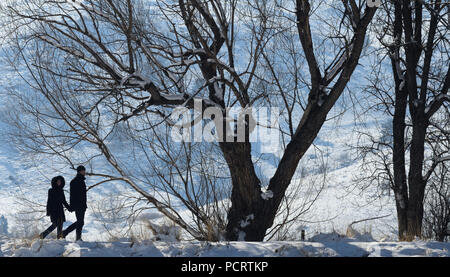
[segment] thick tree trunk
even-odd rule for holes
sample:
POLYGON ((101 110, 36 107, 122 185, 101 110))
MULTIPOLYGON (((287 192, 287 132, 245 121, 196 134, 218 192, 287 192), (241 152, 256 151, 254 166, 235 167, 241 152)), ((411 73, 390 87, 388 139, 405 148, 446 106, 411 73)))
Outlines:
POLYGON ((406 172, 405 149, 405 142, 406 114, 408 102, 408 92, 405 78, 403 75, 400 65, 400 46, 402 38, 402 8, 400 2, 395 2, 395 16, 394 27, 395 45, 391 50, 391 60, 392 68, 395 84, 395 97, 393 123, 393 164, 394 180, 393 189, 395 198, 398 223, 398 235, 400 240, 405 240, 407 231, 408 188, 406 172))
POLYGON ((227 161, 232 177, 233 188, 231 198, 232 206, 228 214, 228 223, 226 232, 226 236, 228 240, 262 241, 268 228, 272 226, 277 212, 281 202, 296 170, 300 160, 312 144, 322 126, 331 107, 320 107, 316 105, 312 105, 306 111, 307 115, 298 129, 297 133, 302 135, 296 135, 293 140, 289 143, 281 160, 274 176, 270 181, 268 189, 273 192, 273 198, 264 200, 261 195, 262 191, 251 160, 249 143, 222 143, 221 147, 227 161))
POLYGON ((393 159, 394 181, 394 192, 397 210, 398 226, 398 235, 400 240, 405 240, 407 231, 407 216, 408 200, 407 181, 405 165, 405 118, 407 103, 407 91, 404 90, 397 93, 396 96, 395 109, 393 121, 393 159))
POLYGON ((416 238, 421 238, 422 236, 422 231, 423 209, 423 196, 418 195, 413 198, 410 198, 410 203, 407 216, 408 216, 408 223, 406 235, 406 239, 407 241, 411 241, 415 239, 416 238))
POLYGON ((232 184, 231 207, 228 213, 228 222, 226 230, 226 239, 232 241, 240 240, 253 241, 262 241, 265 235, 266 227, 262 225, 261 213, 263 204, 261 196, 261 191, 260 182, 256 175, 253 163, 251 159, 251 144, 247 142, 237 143, 239 142, 223 142, 220 145, 231 174, 232 184))
POLYGON ((423 205, 425 188, 426 184, 423 175, 424 154, 425 140, 427 125, 423 106, 414 107, 412 138, 410 150, 410 155, 408 181, 406 178, 405 163, 406 150, 405 147, 405 122, 406 102, 407 96, 404 91, 397 91, 396 96, 395 111, 394 115, 393 126, 394 145, 393 154, 394 176, 394 191, 397 211, 399 240, 404 241, 409 241, 422 236, 423 205))
POLYGON ((410 151, 410 169, 407 182, 405 172, 405 164, 404 133, 400 128, 402 125, 397 117, 397 112, 394 116, 394 153, 393 157, 394 169, 394 191, 397 211, 399 240, 404 241, 410 241, 422 236, 423 205, 425 188, 425 182, 423 176, 424 149, 425 133, 426 128, 421 122, 413 126, 413 138, 410 151))
POLYGON ((413 133, 410 152, 410 169, 408 178, 409 186, 409 197, 407 217, 408 219, 408 225, 406 237, 407 240, 412 240, 418 237, 422 237, 423 202, 424 201, 425 185, 426 184, 423 175, 425 138, 427 126, 425 117, 423 113, 423 109, 421 106, 417 112, 417 113, 422 112, 414 116, 413 123, 413 133))

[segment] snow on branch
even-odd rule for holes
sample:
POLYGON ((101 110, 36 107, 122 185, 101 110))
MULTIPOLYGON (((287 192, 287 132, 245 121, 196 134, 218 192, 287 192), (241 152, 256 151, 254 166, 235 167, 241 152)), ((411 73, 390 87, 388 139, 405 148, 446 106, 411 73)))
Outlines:
POLYGON ((210 79, 206 82, 206 85, 210 85, 213 84, 215 93, 214 96, 217 98, 215 99, 223 100, 224 95, 224 91, 223 90, 220 86, 220 84, 219 82, 223 79, 218 76, 216 76, 210 79))
POLYGON ((337 62, 334 65, 331 69, 330 72, 327 72, 324 78, 325 83, 327 84, 331 82, 341 70, 346 62, 350 56, 351 51, 352 53, 353 47, 353 43, 351 43, 348 47, 348 48, 344 50, 344 51, 337 62))
POLYGON ((179 54, 174 54, 175 59, 176 58, 183 57, 188 57, 196 55, 202 55, 206 56, 207 54, 205 50, 201 48, 197 49, 190 49, 186 51, 179 54))
POLYGON ((446 155, 448 156, 436 157, 435 159, 436 163, 442 163, 448 161, 450 161, 450 155, 446 155))
POLYGON ((149 86, 152 82, 141 74, 139 73, 134 73, 126 76, 120 81, 120 85, 121 87, 126 86, 131 86, 136 87, 136 86, 144 90, 149 87, 149 86))
POLYGON ((442 93, 437 96, 436 96, 434 100, 430 102, 430 104, 426 106, 425 111, 429 119, 436 111, 438 111, 441 106, 445 101, 450 102, 450 95, 445 93, 446 94, 442 93))
POLYGON ((199 97, 195 97, 196 94, 192 95, 186 94, 169 94, 163 93, 156 87, 154 83, 150 81, 146 78, 138 74, 130 74, 130 75, 122 79, 121 84, 122 86, 134 84, 143 89, 147 91, 151 94, 145 101, 141 103, 136 107, 131 109, 133 110, 127 114, 122 114, 122 116, 117 122, 125 121, 133 117, 138 116, 148 111, 147 109, 152 106, 174 106, 183 107, 191 109, 194 108, 194 103, 199 100, 202 104, 202 107, 208 108, 209 107, 214 107, 222 109, 219 105, 214 102, 210 100, 199 97))
POLYGON ((172 64, 166 68, 168 68, 184 66, 188 67, 194 64, 196 64, 200 62, 193 60, 189 59, 187 60, 183 60, 177 63, 172 64))

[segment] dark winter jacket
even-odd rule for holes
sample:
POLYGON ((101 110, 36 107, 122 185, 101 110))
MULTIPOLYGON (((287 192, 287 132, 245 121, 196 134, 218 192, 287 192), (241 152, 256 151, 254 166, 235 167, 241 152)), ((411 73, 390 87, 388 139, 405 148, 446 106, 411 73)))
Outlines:
POLYGON ((59 221, 65 222, 66 221, 64 210, 64 205, 70 211, 70 207, 66 200, 63 188, 64 188, 65 182, 63 178, 61 178, 62 184, 58 188, 57 183, 57 177, 53 178, 51 183, 52 187, 48 192, 47 211, 47 216, 50 216, 51 222, 55 223, 59 221))
POLYGON ((87 193, 85 181, 86 178, 82 175, 81 174, 77 174, 77 176, 71 181, 70 186, 70 204, 71 208, 75 211, 83 211, 87 209, 87 197, 86 195, 87 193))

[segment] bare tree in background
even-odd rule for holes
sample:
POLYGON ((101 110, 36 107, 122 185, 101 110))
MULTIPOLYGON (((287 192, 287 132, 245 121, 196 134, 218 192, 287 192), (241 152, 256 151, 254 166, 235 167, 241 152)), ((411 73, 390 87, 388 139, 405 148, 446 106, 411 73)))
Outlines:
MULTIPOLYGON (((96 145, 97 151, 82 161, 90 162, 102 157, 111 168, 109 172, 91 173, 108 181, 126 182, 167 217, 189 232, 194 238, 205 239, 200 228, 194 228, 178 213, 177 205, 186 207, 204 229, 216 214, 219 228, 224 226, 226 240, 262 241, 273 223, 300 161, 315 139, 331 110, 345 89, 358 63, 364 44, 368 27, 377 9, 367 7, 365 1, 346 0, 330 4, 305 0, 287 1, 201 1, 197 0, 155 1, 110 0, 102 1, 54 1, 33 0, 15 2, 6 8, 18 61, 23 61, 28 71, 18 70, 37 94, 17 97, 25 116, 16 116, 14 122, 20 131, 16 140, 36 152, 59 156, 72 166, 82 145, 96 145), (264 197, 260 178, 256 175, 248 129, 246 142, 220 142, 216 144, 175 144, 170 141, 170 116, 172 109, 180 105, 192 109, 196 100, 206 107, 217 107, 225 113, 227 108, 236 107, 248 108, 282 103, 286 124, 282 125, 285 145, 275 172, 266 186, 272 197, 264 197), (225 216, 217 212, 214 203, 223 203, 216 193, 231 182, 230 206, 225 216), (283 56, 268 47, 276 39, 288 45, 291 52, 283 56), (119 134, 129 134, 120 151, 113 151, 112 139, 119 134), (160 201, 165 194, 175 196, 176 201, 160 201), (300 54, 307 64, 307 73, 303 73, 300 54), (326 23, 329 33, 320 33, 326 23), (35 126, 30 126, 26 118, 34 121, 35 126), (128 163, 131 154, 135 163, 128 163)), ((225 121, 225 135, 235 137, 230 133, 229 122, 225 121)))
POLYGON ((450 237, 450 163, 441 153, 450 153, 450 109, 446 109, 432 119, 427 136, 427 141, 432 142, 430 145, 434 157, 441 157, 442 161, 438 164, 434 163, 435 167, 429 179, 424 200, 424 212, 423 233, 426 238, 435 239, 439 241, 448 241, 450 237))
POLYGON ((450 237, 450 185, 448 164, 440 164, 430 179, 425 198, 424 209, 424 213, 423 232, 425 237, 431 239, 435 239, 438 241, 447 241, 450 237))
POLYGON ((372 106, 392 117, 391 133, 383 138, 366 135, 369 140, 362 149, 365 156, 372 161, 372 165, 364 163, 371 180, 386 185, 394 192, 398 219, 398 234, 400 240, 411 240, 422 235, 422 226, 424 210, 424 200, 426 188, 437 167, 449 160, 448 150, 442 149, 443 142, 435 137, 449 131, 447 121, 439 119, 448 112, 450 97, 448 93, 450 82, 448 39, 449 29, 447 13, 449 8, 445 1, 403 1, 385 1, 376 19, 378 23, 373 28, 382 47, 377 51, 378 57, 374 64, 367 91, 371 93, 375 100, 372 106), (390 73, 387 68, 385 58, 390 62, 390 73))

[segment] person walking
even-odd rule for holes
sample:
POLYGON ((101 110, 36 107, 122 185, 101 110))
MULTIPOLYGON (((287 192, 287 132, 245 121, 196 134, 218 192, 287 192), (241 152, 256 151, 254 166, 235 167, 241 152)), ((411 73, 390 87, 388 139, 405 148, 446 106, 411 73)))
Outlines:
POLYGON ((86 180, 86 168, 83 166, 79 166, 77 169, 77 174, 75 178, 70 182, 70 207, 75 213, 77 221, 71 225, 65 230, 63 232, 63 236, 64 238, 73 231, 76 230, 76 240, 82 240, 82 231, 84 224, 84 220, 85 214, 87 207, 87 192, 85 180, 86 180))
POLYGON ((63 237, 62 232, 63 224, 66 220, 64 211, 64 207, 70 211, 72 210, 68 203, 67 203, 63 189, 65 185, 65 180, 62 176, 58 176, 51 179, 51 184, 52 188, 48 192, 48 197, 46 209, 47 211, 47 216, 49 216, 51 220, 52 224, 47 230, 40 234, 40 239, 44 239, 53 231, 57 228, 57 238, 59 239, 63 237))

